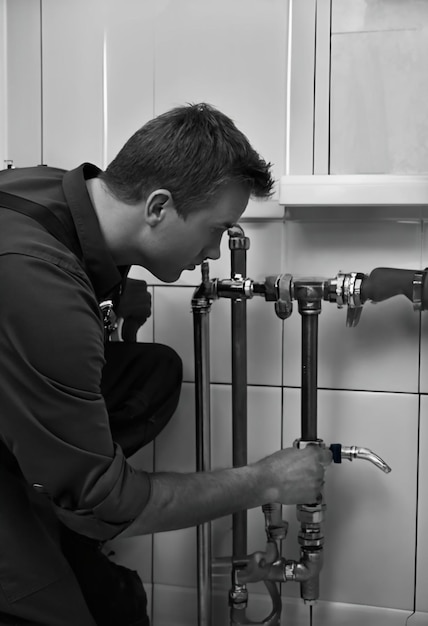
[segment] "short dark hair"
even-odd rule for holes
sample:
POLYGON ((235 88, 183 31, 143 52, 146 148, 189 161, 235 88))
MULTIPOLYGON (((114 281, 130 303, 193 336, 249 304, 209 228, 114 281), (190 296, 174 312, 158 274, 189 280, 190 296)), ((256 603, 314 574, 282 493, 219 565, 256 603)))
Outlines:
POLYGON ((111 193, 117 198, 133 205, 146 197, 156 188, 167 188, 173 196, 178 213, 184 217, 210 201, 225 184, 235 182, 248 186, 251 195, 257 198, 267 198, 271 196, 274 182, 270 172, 271 164, 265 162, 252 147, 244 134, 239 131, 231 119, 209 104, 199 103, 177 107, 150 120, 131 137, 100 176, 111 193))

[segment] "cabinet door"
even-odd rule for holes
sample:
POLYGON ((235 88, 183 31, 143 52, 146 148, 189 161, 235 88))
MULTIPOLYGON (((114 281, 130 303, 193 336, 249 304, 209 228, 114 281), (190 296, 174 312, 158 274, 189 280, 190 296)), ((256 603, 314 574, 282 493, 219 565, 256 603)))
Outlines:
POLYGON ((73 167, 86 160, 104 168, 127 138, 153 115, 153 25, 151 0, 124 0, 120 2, 111 0, 43 0, 43 89, 44 151, 46 164, 67 168, 73 167))
POLYGON ((102 0, 75 0, 71 2, 64 0, 43 0, 42 9, 42 41, 43 127, 44 159, 46 164, 57 167, 72 168, 84 161, 91 161, 101 166, 103 148, 103 128, 104 120, 103 97, 103 21, 99 17, 103 15, 102 0))
POLYGON ((6 95, 3 100, 5 125, 4 126, 4 151, 3 158, 13 160, 15 166, 19 167, 36 165, 41 163, 41 83, 40 60, 41 56, 40 41, 40 8, 39 3, 28 0, 8 0, 3 4, 7 33, 5 56, 5 73, 6 95))

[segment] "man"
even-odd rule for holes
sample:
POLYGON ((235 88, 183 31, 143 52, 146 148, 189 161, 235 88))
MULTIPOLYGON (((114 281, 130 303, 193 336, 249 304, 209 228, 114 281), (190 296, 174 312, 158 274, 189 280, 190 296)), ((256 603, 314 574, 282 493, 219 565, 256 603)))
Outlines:
MULTIPOLYGON (((103 317, 108 318, 110 299, 115 303, 130 265, 142 265, 164 282, 174 282, 184 269, 192 269, 206 258, 217 259, 223 231, 240 219, 250 196, 269 197, 273 184, 269 168, 227 116, 205 104, 179 107, 148 122, 128 141, 104 173, 87 163, 69 172, 48 167, 4 171, 0 176, 0 282, 3 294, 0 309, 0 466, 0 623, 52 626, 146 626, 145 601, 139 582, 125 574, 118 578, 100 556, 97 544, 108 539, 187 527, 271 501, 291 503, 316 501, 331 454, 320 449, 283 450, 245 467, 202 473, 148 473, 131 468, 125 458, 157 434, 175 408, 181 377, 180 364, 174 352, 166 348, 156 364, 147 354, 144 372, 128 386, 128 370, 114 344, 108 344, 105 365, 103 317), (146 390, 144 379, 160 362, 168 361, 164 392, 156 383, 143 402, 133 402, 140 386, 146 390)), ((137 343, 136 350, 137 371, 142 363, 137 343)))

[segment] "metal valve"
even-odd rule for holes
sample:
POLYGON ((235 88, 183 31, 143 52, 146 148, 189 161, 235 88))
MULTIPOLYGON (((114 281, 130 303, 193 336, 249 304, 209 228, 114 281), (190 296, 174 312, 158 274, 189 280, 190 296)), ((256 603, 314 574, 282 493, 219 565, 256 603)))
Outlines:
POLYGON ((291 274, 283 274, 276 276, 270 276, 266 277, 263 291, 266 301, 275 301, 275 312, 278 317, 283 320, 287 319, 292 313, 293 309, 292 298, 293 300, 292 291, 293 287, 291 274))
POLYGON ((349 327, 356 327, 361 317, 363 302, 361 296, 361 287, 363 281, 368 275, 358 272, 352 272, 346 274, 339 272, 335 278, 328 281, 327 286, 327 291, 325 299, 337 303, 338 309, 346 305, 348 307, 347 312, 346 325, 349 327))

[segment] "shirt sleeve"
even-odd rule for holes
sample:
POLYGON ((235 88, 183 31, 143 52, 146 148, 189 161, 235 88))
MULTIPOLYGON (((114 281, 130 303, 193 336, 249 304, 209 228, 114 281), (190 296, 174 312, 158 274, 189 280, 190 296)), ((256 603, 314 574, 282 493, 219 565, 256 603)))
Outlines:
POLYGON ((0 283, 2 287, 2 303, 0 307, 0 372, 2 383, 0 387, 0 435, 16 458, 27 482, 49 496, 60 519, 76 532, 101 540, 113 537, 129 525, 143 509, 150 495, 150 479, 147 473, 133 468, 127 463, 121 449, 112 441, 107 410, 100 389, 101 376, 104 360, 103 327, 98 305, 88 278, 75 262, 29 254, 4 254, 0 260, 0 283))

